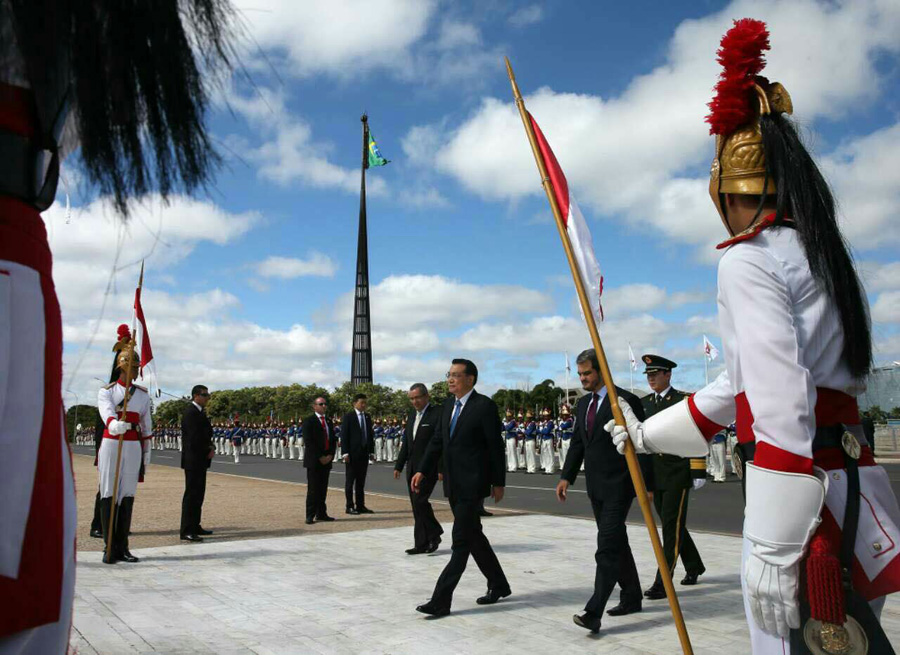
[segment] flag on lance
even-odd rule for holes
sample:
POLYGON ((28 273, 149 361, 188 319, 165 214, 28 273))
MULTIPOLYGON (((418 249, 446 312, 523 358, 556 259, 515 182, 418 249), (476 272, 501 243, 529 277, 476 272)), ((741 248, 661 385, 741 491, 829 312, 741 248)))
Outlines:
POLYGON ((628 342, 628 346, 630 362, 631 369, 632 371, 637 370, 636 359, 630 342, 628 342))
POLYGON ((135 346, 136 352, 140 354, 139 377, 143 380, 145 377, 151 379, 155 390, 155 396, 160 397, 160 391, 156 374, 155 363, 151 345, 150 336, 147 327, 141 302, 141 288, 140 284, 136 290, 134 303, 135 323, 135 346))
POLYGON ((598 261, 595 256, 591 234, 583 216, 574 200, 570 195, 567 180, 555 156, 533 116, 528 112, 528 117, 532 124, 540 153, 545 165, 560 212, 563 219, 578 269, 593 312, 598 320, 603 320, 603 312, 600 300, 603 288, 603 279, 598 261))
POLYGON ((719 353, 715 346, 711 343, 705 335, 703 337, 703 346, 705 355, 708 361, 713 361, 718 357, 719 353))

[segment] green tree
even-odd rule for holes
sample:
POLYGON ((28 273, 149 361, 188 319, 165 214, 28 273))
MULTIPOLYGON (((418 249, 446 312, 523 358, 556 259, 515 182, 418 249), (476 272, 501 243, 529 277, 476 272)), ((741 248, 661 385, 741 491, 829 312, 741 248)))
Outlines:
POLYGON ((74 440, 75 430, 76 426, 80 424, 85 429, 90 430, 92 434, 96 424, 100 419, 99 411, 96 406, 79 404, 68 408, 66 412, 66 426, 67 436, 70 442, 74 440))
POLYGON ((884 423, 888 417, 888 414, 877 405, 873 405, 868 409, 862 412, 863 416, 867 416, 877 423, 884 423))
POLYGON ((153 418, 153 422, 155 426, 163 426, 180 425, 182 416, 191 400, 184 398, 179 398, 165 401, 156 406, 153 418))
POLYGON ((429 392, 430 397, 432 402, 438 405, 442 404, 450 394, 447 381, 438 381, 431 385, 429 392))
POLYGON ((889 418, 896 419, 900 419, 900 406, 896 407, 895 407, 890 411, 889 418))

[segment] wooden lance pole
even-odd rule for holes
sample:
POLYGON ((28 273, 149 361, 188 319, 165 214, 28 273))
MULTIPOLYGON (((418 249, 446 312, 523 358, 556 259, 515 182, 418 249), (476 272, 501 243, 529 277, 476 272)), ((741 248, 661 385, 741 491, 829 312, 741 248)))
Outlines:
MULTIPOLYGON (((619 407, 617 393, 601 341, 592 309, 579 271, 561 212, 556 199, 546 167, 538 146, 535 134, 516 81, 509 59, 505 58, 506 66, 516 103, 528 137, 542 181, 542 185, 549 201, 575 284, 578 296, 600 367, 600 372, 607 391, 616 424, 625 427, 625 420, 619 407)), ((693 655, 692 648, 660 539, 651 510, 644 480, 631 439, 625 441, 625 458, 658 565, 676 626, 684 655, 693 655)))
MULTIPOLYGON (((113 491, 108 528, 106 551, 106 557, 112 559, 112 540, 115 528, 114 522, 118 500, 118 495, 121 459, 124 437, 124 433, 118 436, 117 454, 114 478, 113 491)), ((136 311, 133 319, 130 343, 131 353, 126 370, 126 382, 122 413, 123 421, 126 417, 130 388, 132 383, 131 375, 134 358, 137 354, 134 350, 136 346, 136 311)), ((144 269, 144 263, 142 260, 138 289, 142 288, 144 269)))

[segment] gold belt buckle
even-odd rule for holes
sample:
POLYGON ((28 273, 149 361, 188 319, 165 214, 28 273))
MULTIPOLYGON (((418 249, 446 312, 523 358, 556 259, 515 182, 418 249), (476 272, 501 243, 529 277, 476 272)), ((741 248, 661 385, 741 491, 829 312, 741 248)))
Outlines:
POLYGON ((861 446, 855 435, 848 431, 845 431, 841 439, 842 447, 845 453, 854 460, 858 460, 861 454, 861 446))
POLYGON ((812 655, 867 655, 869 648, 868 640, 860 624, 852 617, 847 615, 845 625, 837 625, 812 619, 808 620, 803 629, 803 638, 812 655))

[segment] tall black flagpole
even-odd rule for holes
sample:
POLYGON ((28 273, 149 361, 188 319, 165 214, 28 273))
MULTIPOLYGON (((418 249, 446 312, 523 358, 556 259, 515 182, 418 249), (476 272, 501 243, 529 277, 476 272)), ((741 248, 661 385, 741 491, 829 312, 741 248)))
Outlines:
POLYGON ((373 383, 371 340, 368 263, 367 237, 366 194, 365 176, 368 165, 368 133, 367 114, 361 117, 363 128, 361 183, 355 294, 353 329, 353 341, 351 367, 351 383, 354 387, 360 383, 373 383))

